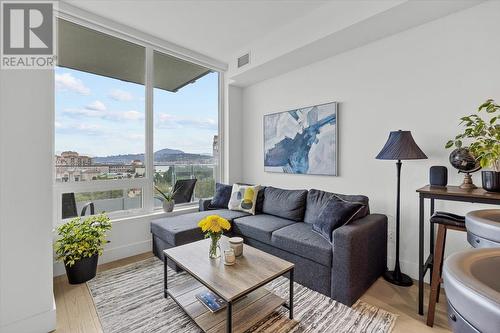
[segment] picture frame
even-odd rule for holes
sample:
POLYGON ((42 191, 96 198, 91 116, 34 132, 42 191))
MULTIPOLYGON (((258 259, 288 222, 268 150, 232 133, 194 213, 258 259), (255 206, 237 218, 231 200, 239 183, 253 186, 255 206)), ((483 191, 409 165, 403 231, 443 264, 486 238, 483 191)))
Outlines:
POLYGON ((263 115, 264 153, 264 171, 269 172, 315 175, 338 176, 338 102, 329 102, 290 110, 263 115))

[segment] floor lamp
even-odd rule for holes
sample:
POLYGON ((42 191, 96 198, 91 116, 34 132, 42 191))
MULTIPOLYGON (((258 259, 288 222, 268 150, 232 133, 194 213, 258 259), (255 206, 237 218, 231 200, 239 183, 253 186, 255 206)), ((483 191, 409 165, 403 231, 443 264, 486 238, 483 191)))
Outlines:
POLYGON ((384 278, 388 281, 396 285, 403 286, 411 286, 413 283, 411 278, 401 272, 399 256, 400 242, 400 179, 402 160, 427 159, 427 157, 423 151, 418 147, 413 138, 410 131, 399 131, 391 131, 388 140, 376 158, 382 160, 397 160, 396 164, 397 170, 397 184, 396 219, 396 257, 394 269, 393 271, 386 271, 384 274, 384 278))

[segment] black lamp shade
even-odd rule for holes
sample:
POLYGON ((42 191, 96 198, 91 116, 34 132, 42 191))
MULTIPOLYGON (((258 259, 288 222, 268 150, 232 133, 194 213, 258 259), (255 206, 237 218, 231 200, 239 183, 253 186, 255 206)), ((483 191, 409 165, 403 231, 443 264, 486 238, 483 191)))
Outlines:
POLYGON ((403 131, 399 130, 390 132, 389 138, 384 146, 380 152, 376 157, 376 159, 387 160, 404 160, 423 159, 427 159, 427 157, 423 151, 418 147, 413 138, 410 131, 403 131))

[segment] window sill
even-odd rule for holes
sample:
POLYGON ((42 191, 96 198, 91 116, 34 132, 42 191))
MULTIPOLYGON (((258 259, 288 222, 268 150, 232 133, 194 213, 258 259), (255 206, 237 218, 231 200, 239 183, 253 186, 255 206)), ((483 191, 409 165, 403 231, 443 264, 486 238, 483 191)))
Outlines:
POLYGON ((197 203, 187 205, 183 205, 179 207, 174 208, 173 212, 167 213, 160 209, 158 209, 150 213, 141 213, 128 216, 113 218, 111 220, 112 223, 116 223, 140 219, 149 219, 167 217, 197 212, 199 207, 197 203))
MULTIPOLYGON (((190 204, 184 204, 178 207, 175 207, 173 212, 169 213, 164 212, 162 209, 156 209, 152 212, 145 213, 144 211, 137 211, 135 212, 131 211, 121 216, 110 216, 111 223, 118 223, 142 219, 152 219, 166 217, 174 216, 196 212, 199 210, 199 203, 192 203, 190 204)), ((54 224, 55 228, 69 221, 70 219, 59 221, 54 224)))

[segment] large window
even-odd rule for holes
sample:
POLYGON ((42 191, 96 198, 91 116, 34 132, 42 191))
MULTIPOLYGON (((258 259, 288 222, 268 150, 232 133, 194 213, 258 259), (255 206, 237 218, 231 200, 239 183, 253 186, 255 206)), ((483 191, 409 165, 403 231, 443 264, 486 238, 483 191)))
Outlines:
POLYGON ((144 158, 145 148, 145 135, 144 86, 111 78, 62 67, 57 67, 55 72, 56 88, 55 108, 56 106, 55 122, 56 182, 71 182, 135 178, 145 176, 144 158))
POLYGON ((163 191, 172 191, 178 181, 186 179, 197 179, 191 201, 212 196, 219 173, 219 72, 166 54, 146 45, 141 45, 59 19, 58 24, 58 66, 55 71, 55 186, 60 218, 80 213, 82 209, 92 202, 96 213, 107 212, 114 216, 133 213, 147 213, 160 206, 155 187, 163 191))
MULTIPOLYGON (((218 172, 218 92, 219 80, 218 73, 210 71, 201 66, 196 66, 159 52, 154 52, 155 87, 164 87, 154 89, 154 181, 156 186, 162 191, 171 191, 178 180, 187 179, 197 179, 194 191, 193 199, 212 197, 218 172), (188 77, 197 79, 186 83, 185 77, 175 82, 170 82, 169 77, 180 77, 176 72, 182 73, 188 77)), ((162 204, 159 200, 155 200, 156 207, 162 204)))

